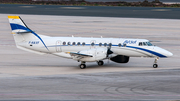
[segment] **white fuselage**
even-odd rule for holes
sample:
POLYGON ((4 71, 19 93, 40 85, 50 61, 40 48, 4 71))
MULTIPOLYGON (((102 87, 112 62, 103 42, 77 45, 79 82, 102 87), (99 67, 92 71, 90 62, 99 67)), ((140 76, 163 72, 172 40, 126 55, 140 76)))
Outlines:
POLYGON ((123 55, 131 57, 167 57, 172 55, 172 53, 168 52, 169 51, 163 49, 156 46, 145 44, 147 45, 139 45, 140 42, 149 42, 148 40, 144 39, 134 39, 116 38, 93 38, 75 37, 42 37, 42 42, 40 39, 34 40, 30 40, 19 44, 19 46, 32 50, 40 52, 52 54, 60 56, 67 58, 73 58, 66 52, 78 52, 84 50, 100 48, 104 48, 106 49, 110 47, 113 52, 114 55, 123 55), (44 45, 43 43, 44 41, 44 45))
POLYGON ((81 68, 82 69, 86 68, 85 62, 92 62, 96 61, 98 64, 100 66, 104 64, 102 60, 107 59, 109 59, 115 62, 120 63, 126 63, 129 61, 129 57, 156 57, 153 67, 158 68, 157 61, 160 57, 165 58, 173 55, 172 53, 164 49, 152 45, 148 40, 144 39, 136 39, 114 38, 97 38, 75 37, 51 37, 37 34, 29 28, 19 16, 8 16, 12 32, 17 48, 27 51, 39 54, 51 54, 62 57, 76 60, 77 61, 81 61, 80 69, 81 68))

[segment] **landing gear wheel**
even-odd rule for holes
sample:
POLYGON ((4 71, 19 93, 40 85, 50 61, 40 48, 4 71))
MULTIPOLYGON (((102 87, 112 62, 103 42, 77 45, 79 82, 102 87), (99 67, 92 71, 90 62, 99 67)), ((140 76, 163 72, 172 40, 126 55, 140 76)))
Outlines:
POLYGON ((101 66, 105 63, 103 61, 99 61, 97 62, 99 66, 101 66))
POLYGON ((157 62, 159 58, 160 57, 156 57, 155 62, 154 60, 153 68, 157 68, 158 66, 157 62))
POLYGON ((158 67, 158 64, 153 64, 153 67, 156 68, 158 67))
POLYGON ((82 69, 85 69, 86 67, 86 65, 85 64, 81 64, 78 66, 82 69))

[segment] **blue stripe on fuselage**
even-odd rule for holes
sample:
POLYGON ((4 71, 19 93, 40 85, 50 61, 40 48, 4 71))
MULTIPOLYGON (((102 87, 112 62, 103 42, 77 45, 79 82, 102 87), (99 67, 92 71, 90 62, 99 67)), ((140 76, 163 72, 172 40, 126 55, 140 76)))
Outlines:
MULTIPOLYGON (((146 49, 132 46, 125 46, 128 48, 138 49, 144 51, 155 55, 159 57, 164 57, 165 58, 167 57, 159 53, 146 49)), ((52 47, 65 46, 69 46, 69 45, 53 45, 55 46, 49 46, 47 47, 52 47)), ((90 46, 92 44, 87 44, 84 46, 90 46)), ((97 44, 95 44, 95 46, 100 46, 97 44)), ((114 46, 119 46, 117 45, 111 45, 114 46)), ((71 46, 75 46, 74 45, 70 45, 71 46)), ((79 45, 75 45, 76 46, 77 46, 79 45)), ((80 46, 82 46, 81 44, 80 46)), ((103 47, 103 44, 102 45, 103 47)))
POLYGON ((137 47, 131 46, 127 46, 125 47, 132 48, 142 50, 150 53, 155 55, 159 57, 165 57, 163 58, 167 57, 159 53, 146 49, 137 47))
POLYGON ((39 35, 32 31, 32 35, 33 34, 41 40, 41 41, 48 51, 50 50, 48 49, 44 42, 39 35))

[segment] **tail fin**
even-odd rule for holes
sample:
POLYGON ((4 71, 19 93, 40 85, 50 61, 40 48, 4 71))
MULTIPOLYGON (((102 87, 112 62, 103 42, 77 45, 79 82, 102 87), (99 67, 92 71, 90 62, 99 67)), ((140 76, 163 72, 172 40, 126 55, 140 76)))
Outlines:
POLYGON ((38 39, 33 35, 33 31, 29 28, 27 26, 19 16, 8 16, 9 22, 11 27, 12 33, 14 37, 14 39, 16 43, 20 42, 27 41, 35 39, 38 39))
POLYGON ((32 32, 32 30, 27 27, 27 26, 19 16, 8 16, 10 24, 12 31, 12 33, 25 33, 32 32))
POLYGON ((28 27, 23 21, 20 17, 21 16, 8 16, 9 22, 12 30, 12 34, 13 34, 16 45, 19 49, 20 45, 19 47, 20 43, 27 42, 33 40, 39 39, 43 44, 47 50, 48 50, 48 49, 44 42, 41 38, 42 37, 46 37, 48 36, 40 35, 37 34, 29 28, 28 27))

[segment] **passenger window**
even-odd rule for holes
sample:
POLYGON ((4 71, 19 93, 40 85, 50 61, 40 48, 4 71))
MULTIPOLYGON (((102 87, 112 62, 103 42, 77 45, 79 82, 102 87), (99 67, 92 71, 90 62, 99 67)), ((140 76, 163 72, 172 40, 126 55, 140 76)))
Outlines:
POLYGON ((118 46, 121 47, 121 43, 119 43, 118 46))
POLYGON ((102 43, 99 43, 99 46, 102 46, 102 43))
POLYGON ((123 44, 123 47, 126 47, 126 44, 123 44))
POLYGON ((83 42, 82 45, 85 46, 85 42, 83 42))
POLYGON ((91 46, 94 46, 95 45, 93 41, 91 44, 91 46))
POLYGON ((111 47, 112 45, 112 43, 109 43, 108 46, 111 47))
POLYGON ((139 42, 139 46, 142 46, 142 42, 139 42))
POLYGON ((107 43, 104 43, 105 48, 107 45, 107 43))
POLYGON ((69 45, 71 45, 71 42, 66 43, 69 45))
POLYGON ((80 42, 78 42, 77 44, 79 47, 80 43, 80 42))
POLYGON ((74 43, 73 41, 72 45, 76 45, 75 41, 74 43))
POLYGON ((66 42, 63 42, 63 45, 66 45, 66 42))

